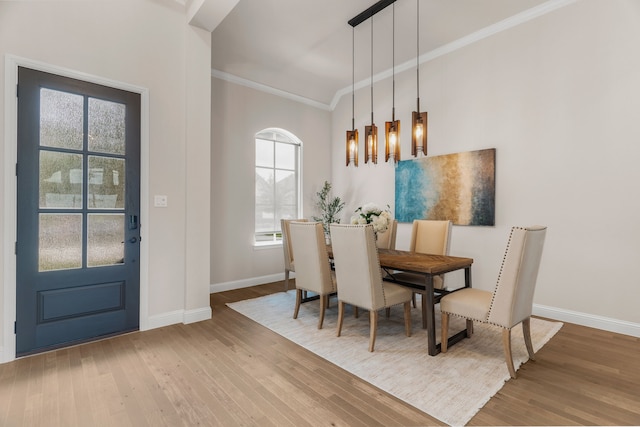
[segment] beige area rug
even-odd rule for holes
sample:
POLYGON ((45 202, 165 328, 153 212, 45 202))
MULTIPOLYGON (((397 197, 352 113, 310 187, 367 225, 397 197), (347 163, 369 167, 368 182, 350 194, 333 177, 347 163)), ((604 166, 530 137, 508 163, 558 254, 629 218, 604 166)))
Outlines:
MULTIPOLYGON (((500 328, 474 323, 474 334, 471 339, 465 339, 451 347, 447 353, 432 357, 427 354, 426 331, 421 328, 420 308, 412 309, 412 337, 405 337, 401 306, 393 307, 390 319, 380 312, 374 353, 368 352, 369 324, 367 311, 355 318, 350 308, 346 310, 341 338, 336 336, 337 304, 334 297, 326 314, 322 331, 317 329, 319 301, 302 304, 298 319, 292 319, 295 302, 295 290, 249 300, 226 304, 231 308, 299 345, 449 425, 465 425, 504 384, 510 377, 504 360, 500 328)), ((536 352, 562 327, 562 323, 533 318, 531 322, 532 341, 536 352)), ((512 332, 512 350, 516 369, 528 359, 521 328, 517 326, 512 332)), ((451 317, 451 333, 464 329, 464 320, 451 317)), ((439 312, 437 312, 437 339, 439 343, 439 312)))

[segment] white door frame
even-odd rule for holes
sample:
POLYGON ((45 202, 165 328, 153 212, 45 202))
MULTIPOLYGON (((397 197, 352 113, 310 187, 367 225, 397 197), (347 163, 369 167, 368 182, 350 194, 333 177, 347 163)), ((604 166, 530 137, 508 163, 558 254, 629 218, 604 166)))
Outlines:
MULTIPOLYGON (((16 319, 16 266, 15 245, 17 233, 17 181, 15 170, 17 159, 17 103, 16 90, 18 82, 18 67, 24 67, 140 94, 141 98, 141 122, 140 209, 141 223, 149 223, 149 89, 84 73, 12 55, 5 54, 4 145, 4 183, 3 266, 2 288, 3 296, 3 340, 0 349, 0 363, 10 362, 15 359, 16 341, 14 326, 16 319)), ((145 229, 141 227, 140 258, 140 297, 139 330, 147 330, 149 323, 148 307, 149 247, 145 229)))

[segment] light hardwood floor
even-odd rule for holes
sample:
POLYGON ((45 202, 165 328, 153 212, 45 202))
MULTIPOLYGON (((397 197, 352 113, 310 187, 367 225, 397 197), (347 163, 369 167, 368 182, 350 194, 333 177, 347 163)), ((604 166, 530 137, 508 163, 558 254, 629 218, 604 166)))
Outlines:
MULTIPOLYGON (((0 365, 0 426, 191 426, 196 425, 245 426, 362 426, 437 425, 438 421, 346 372, 226 307, 225 303, 282 291, 283 282, 210 295, 213 319, 188 325, 175 325, 150 331, 134 333, 29 357, 0 365)), ((518 379, 509 381, 471 421, 469 425, 640 425, 640 339, 565 323, 558 334, 537 353, 537 362, 526 362, 518 371, 518 379)))

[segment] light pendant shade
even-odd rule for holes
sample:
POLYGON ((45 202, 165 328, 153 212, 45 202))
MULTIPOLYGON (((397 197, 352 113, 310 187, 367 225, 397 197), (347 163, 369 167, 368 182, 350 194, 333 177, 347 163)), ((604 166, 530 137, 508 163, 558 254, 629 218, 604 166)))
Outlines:
POLYGON ((365 145, 365 163, 371 162, 377 164, 378 138, 378 130, 376 125, 372 123, 370 126, 365 126, 365 138, 366 136, 365 145))
POLYGON ((346 131, 346 166, 353 165, 356 167, 358 166, 358 130, 356 129, 351 131, 346 131))
POLYGON ((395 162, 400 161, 400 120, 394 120, 396 121, 385 122, 385 135, 386 139, 385 152, 385 161, 389 161, 389 159, 395 162))
POLYGON ((420 112, 419 79, 420 81, 419 66, 420 61, 419 42, 419 15, 419 0, 416 0, 417 35, 416 48, 417 48, 416 57, 417 64, 416 71, 417 83, 416 81, 417 97, 417 107, 416 111, 412 112, 412 137, 411 141, 412 151, 412 156, 417 157, 421 152, 425 157, 427 154, 427 112, 420 112))
POLYGON ((422 113, 414 111, 412 114, 412 156, 416 157, 421 153, 426 156, 427 154, 427 112, 422 112, 422 113))
POLYGON ((358 166, 358 131, 355 127, 355 113, 354 109, 355 87, 355 26, 352 30, 352 128, 346 132, 346 164, 347 168, 351 164, 356 167, 358 166))
POLYGON ((394 162, 400 161, 400 121, 395 119, 395 4, 393 4, 392 35, 392 117, 391 121, 385 122, 385 162, 387 162, 391 159, 394 162))

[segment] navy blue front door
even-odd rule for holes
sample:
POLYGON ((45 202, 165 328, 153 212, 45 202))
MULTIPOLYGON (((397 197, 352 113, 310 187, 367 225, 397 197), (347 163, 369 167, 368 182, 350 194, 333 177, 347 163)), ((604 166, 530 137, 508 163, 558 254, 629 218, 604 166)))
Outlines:
POLYGON ((17 189, 16 356, 24 355, 137 329, 139 325, 140 183, 140 95, 125 91, 21 67, 18 73, 18 140, 17 189))

